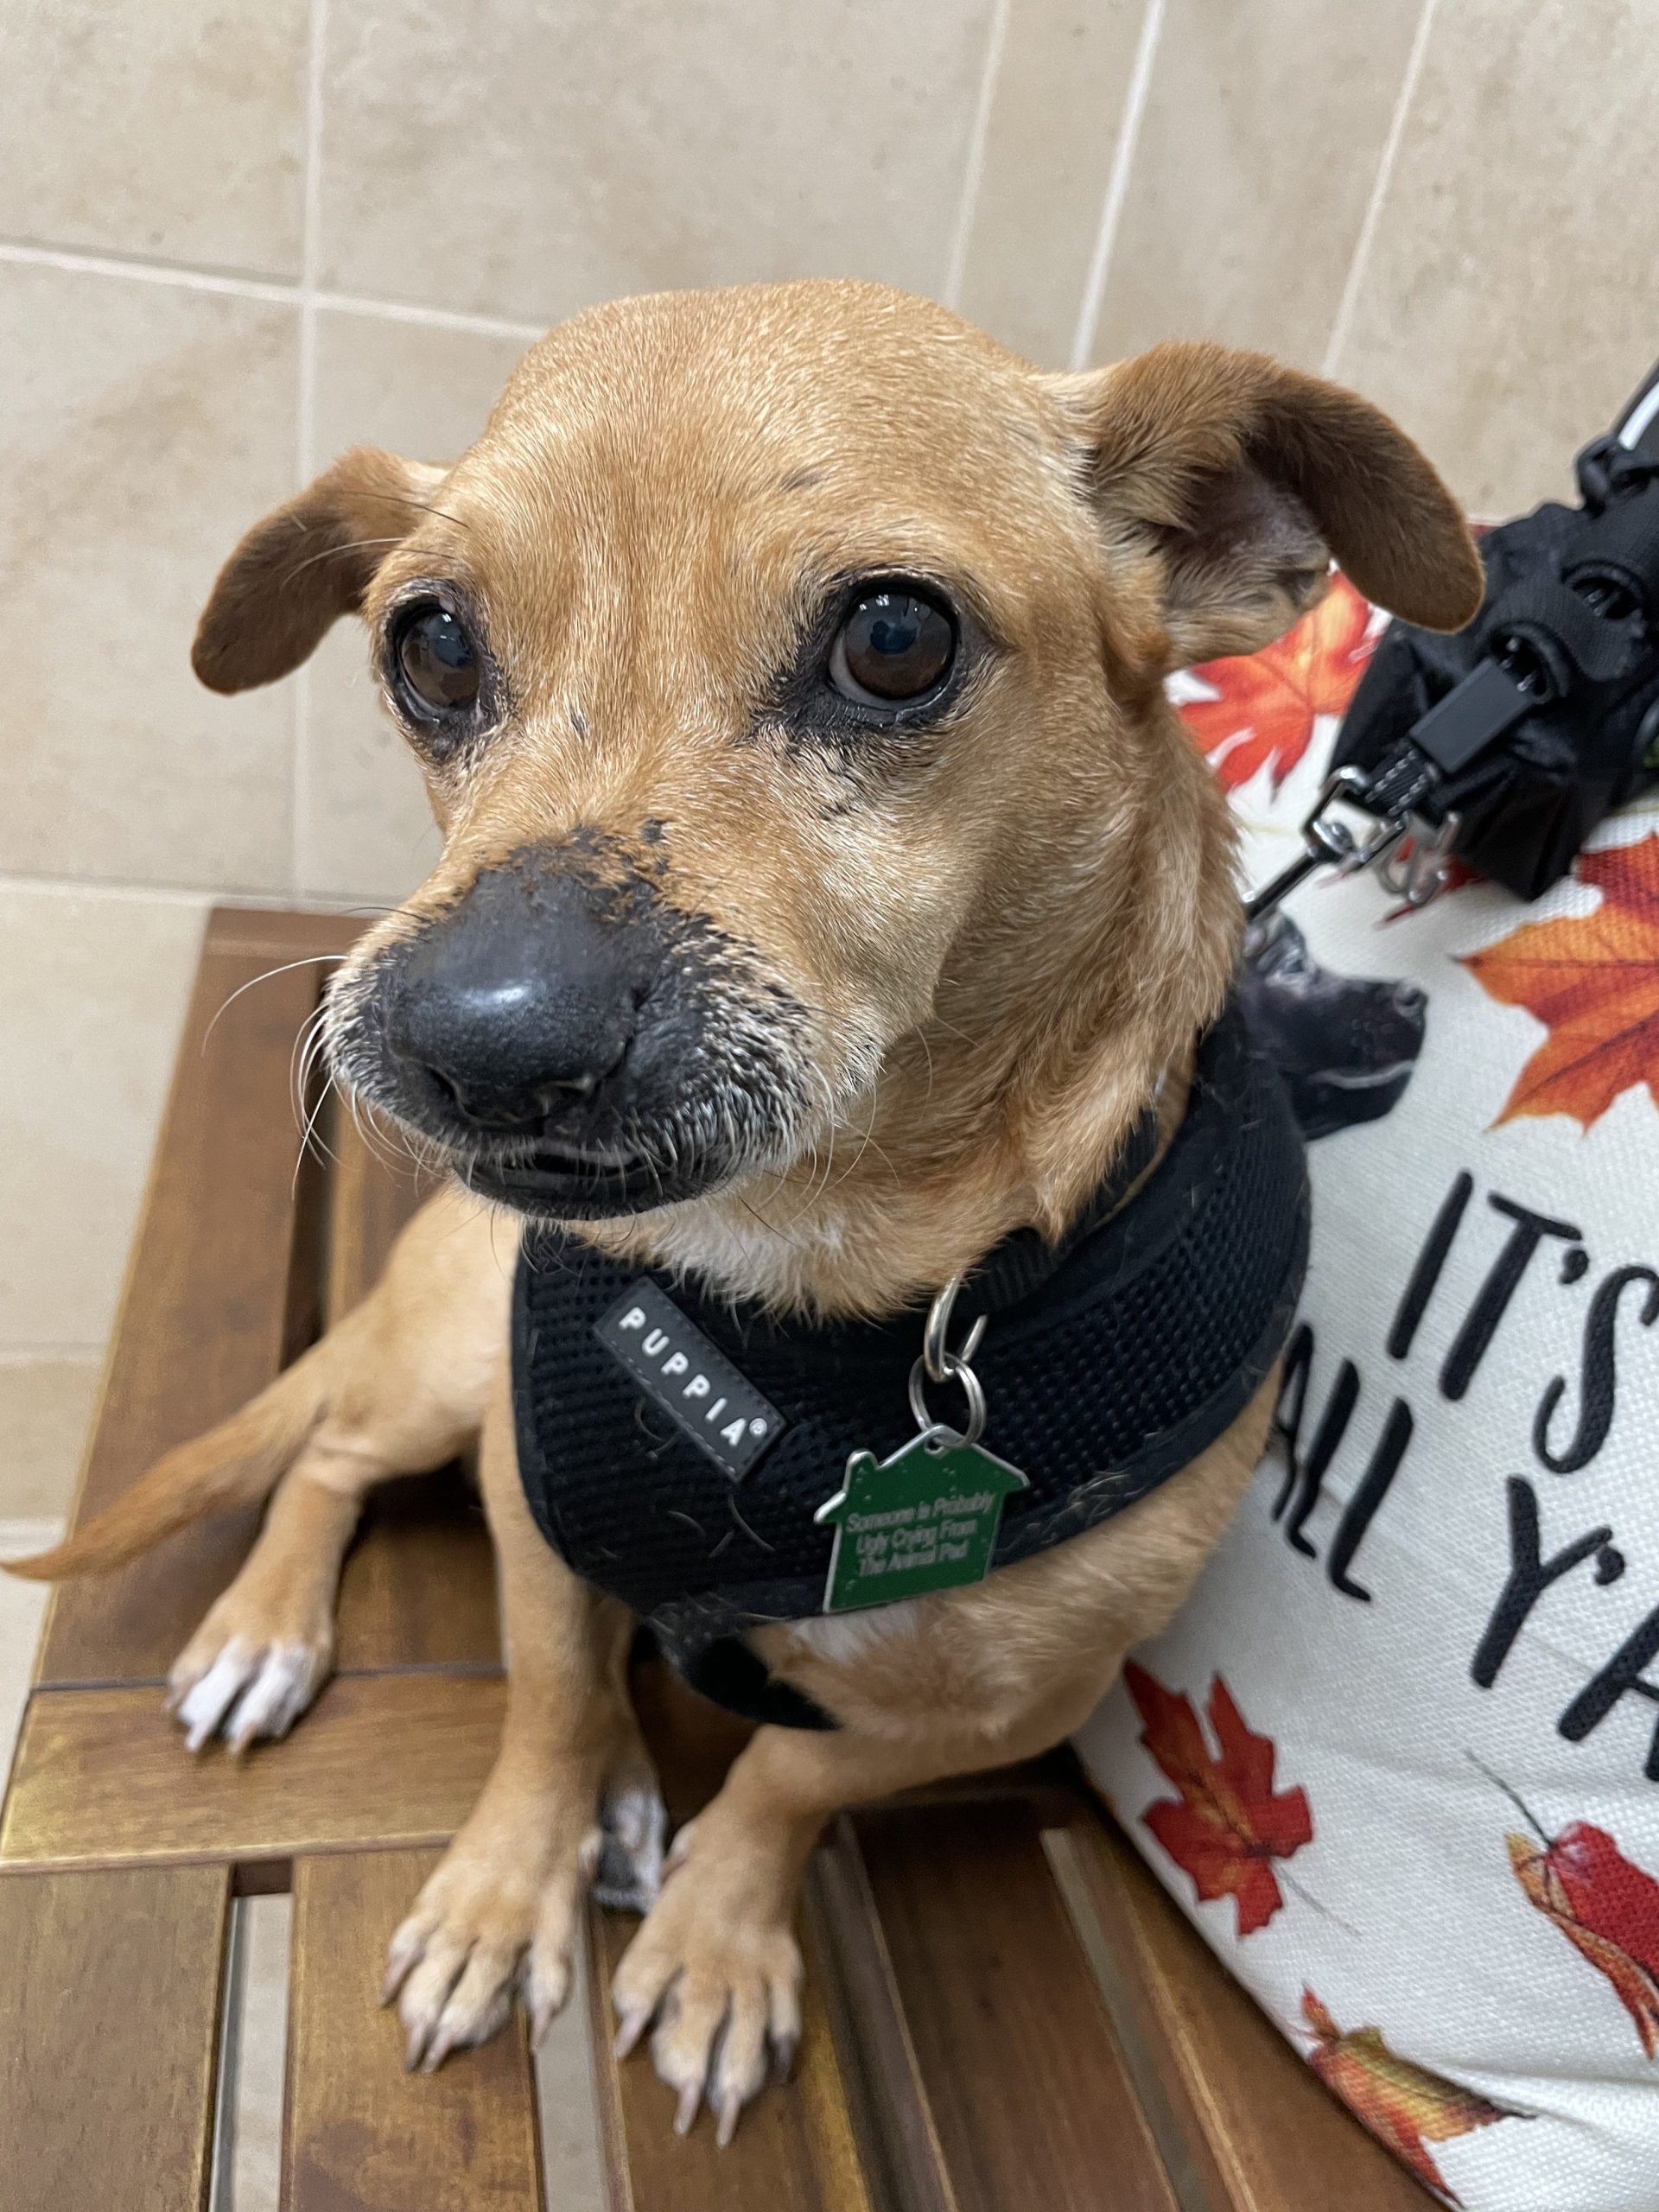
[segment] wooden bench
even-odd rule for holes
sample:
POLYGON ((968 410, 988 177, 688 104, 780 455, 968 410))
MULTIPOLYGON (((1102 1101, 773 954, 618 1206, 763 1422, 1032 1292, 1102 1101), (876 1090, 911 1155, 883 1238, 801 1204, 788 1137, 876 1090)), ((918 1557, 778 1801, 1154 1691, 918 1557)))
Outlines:
MULTIPOLYGON (((167 1665, 248 1547, 257 1516, 231 1513, 170 1541, 114 1579, 67 1586, 53 1599, 0 1827, 0 2202, 11 2212, 194 2212, 208 2205, 232 1899, 290 1889, 294 1901, 283 2160, 284 2212, 524 2212, 543 2204, 532 2069, 521 2025, 426 2079, 404 2075, 396 2021, 372 2003, 384 1941, 486 1774, 503 1705, 491 1557, 476 1502, 454 1475, 392 1484, 378 1496, 342 1580, 337 1675, 290 1740, 235 1763, 216 1750, 192 1764, 161 1703, 167 1665)), ((812 1868, 804 1917, 810 2001, 795 2084, 763 2098, 722 2153, 706 2120, 687 2141, 671 2135, 670 2099, 643 2059, 612 2061, 604 1987, 632 1924, 595 1916, 589 1929, 595 2075, 611 2201, 619 2212, 1418 2212, 1430 2201, 1345 2114, 1219 1969, 1110 1827, 1066 1756, 839 1821, 812 1868)), ((413 1196, 370 1159, 343 1116, 327 1131, 335 1162, 300 1164, 289 1084, 294 1042, 354 924, 318 916, 224 908, 212 915, 76 1511, 101 1506, 156 1452, 229 1412, 365 1289, 413 1196)), ((706 1796, 734 1748, 733 1726, 649 1670, 637 1686, 679 1814, 706 1796)))

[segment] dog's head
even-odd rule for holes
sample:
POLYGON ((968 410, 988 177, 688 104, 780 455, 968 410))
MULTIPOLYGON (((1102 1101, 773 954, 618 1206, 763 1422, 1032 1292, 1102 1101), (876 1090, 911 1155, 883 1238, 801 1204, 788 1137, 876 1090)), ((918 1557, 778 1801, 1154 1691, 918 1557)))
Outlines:
POLYGON ((362 615, 386 705, 419 759, 446 844, 429 880, 361 941, 332 993, 336 1067, 366 1099, 443 1149, 480 1192, 561 1219, 639 1212, 791 1171, 893 1068, 950 1058, 926 1116, 931 1144, 1000 1146, 1033 1097, 1074 1094, 1081 1120, 1020 1166, 1038 1216, 1097 1171, 1112 1116, 1087 1116, 1105 1025, 1147 1058, 1214 1010, 1231 966, 1236 912, 1224 815, 1160 688, 1171 667, 1266 643, 1321 594, 1333 551, 1364 593, 1418 621, 1454 627, 1478 602, 1480 572, 1450 498, 1414 446, 1361 400, 1253 355, 1173 346, 1093 375, 1044 377, 941 309, 874 286, 817 283, 640 298, 580 315, 531 351, 473 449, 449 468, 355 451, 250 533, 220 574, 196 640, 197 672, 221 691, 270 682, 298 664, 340 613, 362 615))
POLYGON ((1408 982, 1347 976, 1325 969, 1313 959, 1300 929, 1282 912, 1248 933, 1240 986, 1247 1015, 1264 1052, 1284 1076, 1299 1124, 1310 1141, 1387 1115, 1403 1096, 1424 1042, 1427 1000, 1421 988, 1408 982))

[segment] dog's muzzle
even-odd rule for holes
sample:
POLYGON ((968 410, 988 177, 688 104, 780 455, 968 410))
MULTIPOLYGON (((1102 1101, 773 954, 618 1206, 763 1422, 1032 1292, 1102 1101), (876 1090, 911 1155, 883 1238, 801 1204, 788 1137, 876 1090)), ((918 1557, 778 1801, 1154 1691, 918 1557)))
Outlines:
POLYGON ((331 1001, 330 1046, 337 1073, 364 1098, 443 1148, 479 1194, 529 1213, 562 1220, 632 1212, 699 1195, 750 1166, 787 1156, 801 1122, 804 1009, 781 986, 762 976, 757 958, 703 918, 676 909, 651 881, 614 855, 556 847, 529 849, 481 873, 459 902, 341 978, 331 1001))

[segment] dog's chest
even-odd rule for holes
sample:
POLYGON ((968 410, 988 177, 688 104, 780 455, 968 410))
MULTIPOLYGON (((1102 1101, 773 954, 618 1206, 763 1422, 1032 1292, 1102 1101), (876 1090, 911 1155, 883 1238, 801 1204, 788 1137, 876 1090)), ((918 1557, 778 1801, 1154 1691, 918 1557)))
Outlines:
POLYGON ((1300 1281, 1306 1236, 1305 1173, 1300 1140, 1276 1081, 1248 1049, 1235 1021, 1215 1043, 1184 1128, 1145 1191, 1021 1294, 996 1308, 974 1364, 989 1409, 982 1459, 941 1464, 937 1481, 918 1464, 908 1385, 922 1338, 918 1314, 872 1325, 785 1326, 550 1235, 527 1238, 514 1295, 514 1392, 521 1474, 538 1526, 574 1570, 646 1619, 692 1681, 713 1647, 752 1628, 915 1595, 1022 1559, 1095 1526, 1188 1464, 1243 1411, 1282 1347, 1300 1281), (869 1575, 849 1575, 849 1516, 869 1575))

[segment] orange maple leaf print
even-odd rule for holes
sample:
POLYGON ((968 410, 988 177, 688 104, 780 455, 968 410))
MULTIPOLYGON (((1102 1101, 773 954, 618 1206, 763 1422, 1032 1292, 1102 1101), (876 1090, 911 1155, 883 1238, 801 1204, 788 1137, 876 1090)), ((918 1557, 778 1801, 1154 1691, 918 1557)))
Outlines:
POLYGON ((1498 1117, 1499 1123, 1523 1116, 1571 1115, 1587 1131, 1626 1090, 1646 1084, 1650 1099, 1659 1103, 1659 833, 1635 843, 1582 854, 1574 866, 1576 880, 1602 891, 1601 903, 1591 914, 1526 925, 1488 949, 1463 957, 1461 963, 1493 999, 1527 1009, 1550 1031, 1525 1065, 1498 1117))
POLYGON ((1206 1711, 1219 1751, 1212 1754, 1198 1717, 1187 1696, 1171 1691, 1132 1661, 1125 1666, 1124 1681, 1144 1725, 1140 1740, 1180 1796, 1154 1802, 1142 1817, 1160 1846, 1192 1880, 1201 1901, 1233 1897, 1241 1939, 1266 1925, 1284 1903, 1271 1861, 1286 1859, 1313 1839, 1313 1828, 1307 1799, 1301 1788, 1274 1793, 1275 1746, 1271 1739, 1249 1731, 1223 1678, 1215 1676, 1206 1711))
POLYGON ((1241 788, 1267 763, 1275 791, 1304 756, 1319 716, 1344 713, 1373 650, 1370 606, 1339 573, 1334 573, 1327 595, 1282 638, 1253 655, 1217 659, 1191 671, 1217 696, 1184 702, 1179 709, 1227 791, 1241 788))
POLYGON ((1314 1993, 1304 1988, 1301 2008, 1314 2040, 1308 2063, 1363 2124, 1423 2181, 1455 2204, 1460 2202, 1440 2172, 1426 2145, 1450 2140, 1505 2119, 1529 2116, 1496 2104, 1465 2088, 1397 2055, 1374 2025, 1343 2031, 1314 1993))

